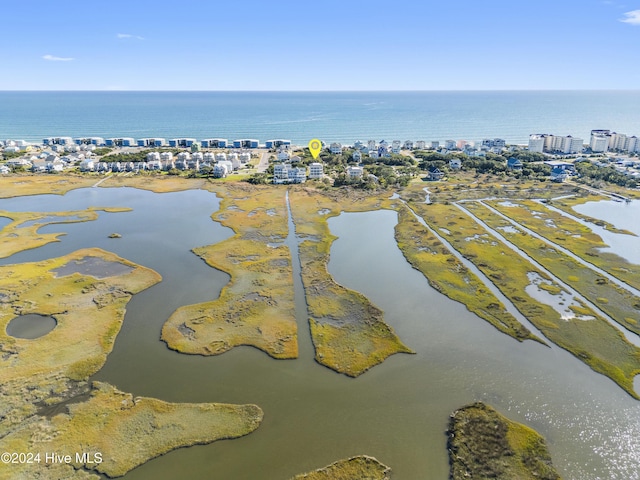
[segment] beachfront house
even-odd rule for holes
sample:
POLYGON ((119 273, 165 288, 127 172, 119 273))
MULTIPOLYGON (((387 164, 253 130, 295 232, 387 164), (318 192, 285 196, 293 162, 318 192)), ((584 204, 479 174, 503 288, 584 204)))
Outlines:
POLYGON ((110 138, 105 141, 106 146, 111 147, 131 147, 137 145, 136 141, 130 137, 125 137, 123 138, 110 138))
POLYGON ((248 149, 259 148, 259 140, 255 139, 239 139, 233 141, 233 147, 236 148, 244 148, 248 149))
POLYGON ((228 143, 228 139, 216 138, 209 138, 211 139, 206 139, 201 141, 201 144, 203 148, 227 148, 228 143))
POLYGON ((175 138, 177 139, 173 139, 169 140, 169 146, 179 148, 190 148, 196 141, 196 139, 192 138, 175 138))
POLYGON ((332 144, 331 142, 329 149, 331 154, 341 154, 342 152, 342 146, 341 144, 337 142, 333 142, 332 144))
POLYGON ((291 140, 283 139, 276 139, 272 140, 267 140, 265 143, 265 147, 269 149, 282 147, 289 148, 291 147, 291 140))
POLYGON ((83 146, 87 146, 91 145, 96 146, 102 146, 106 145, 105 139, 101 137, 86 137, 84 138, 77 138, 74 140, 76 144, 76 145, 83 146))
POLYGON ((70 145, 75 143, 73 139, 70 137, 49 137, 51 138, 47 138, 43 139, 43 145, 47 146, 56 145, 70 145))
POLYGON ((145 138, 137 140, 137 145, 140 147, 150 147, 154 148, 163 147, 167 145, 166 139, 162 138, 145 138))
POLYGON ((355 150, 352 154, 352 158, 354 160, 352 161, 359 162, 362 160, 362 154, 359 150, 355 150))

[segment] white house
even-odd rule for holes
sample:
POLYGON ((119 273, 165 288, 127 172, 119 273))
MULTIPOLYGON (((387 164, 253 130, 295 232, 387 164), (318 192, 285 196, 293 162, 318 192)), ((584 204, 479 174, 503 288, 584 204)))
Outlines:
POLYGON ((290 155, 288 151, 283 150, 277 153, 277 160, 280 161, 287 161, 290 159, 290 155))
POLYGON ((212 173, 214 177, 219 178, 223 178, 227 176, 229 172, 226 165, 220 163, 216 163, 213 167, 212 173))
POLYGON ((274 165, 274 176, 273 183, 278 184, 289 183, 289 173, 290 165, 286 163, 282 163, 274 165))
POLYGON ((355 166, 349 166, 351 167, 347 167, 346 172, 350 179, 355 179, 362 178, 364 170, 363 167, 355 166))
POLYGON ((422 150, 426 149, 426 141, 422 140, 419 140, 415 142, 415 148, 419 150, 422 150))
POLYGON ((288 177, 289 183, 305 183, 307 177, 305 168, 298 167, 294 167, 289 169, 288 173, 288 177))
POLYGON ((357 162, 360 162, 362 158, 362 154, 359 150, 355 150, 352 155, 353 160, 357 162))
POLYGON ((342 152, 342 145, 339 143, 335 142, 330 144, 330 148, 329 149, 331 154, 341 154, 342 152))
POLYGON ((323 170, 323 165, 320 163, 316 162, 309 164, 309 178, 312 179, 319 179, 323 178, 324 175, 323 170))
POLYGON ((10 173, 10 169, 8 166, 4 165, 0 165, 0 174, 8 174, 10 173))
POLYGON ((251 154, 248 152, 241 152, 239 156, 240 161, 244 164, 249 163, 251 160, 251 154))
POLYGON ((461 159, 457 158, 454 158, 449 161, 449 167, 452 169, 460 169, 461 167, 461 159))

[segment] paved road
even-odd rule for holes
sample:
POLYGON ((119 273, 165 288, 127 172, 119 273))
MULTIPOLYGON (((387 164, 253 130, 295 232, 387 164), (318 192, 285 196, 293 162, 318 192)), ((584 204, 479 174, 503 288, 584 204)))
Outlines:
POLYGON ((258 173, 262 173, 266 171, 268 167, 268 165, 270 153, 268 151, 263 153, 259 163, 258 163, 257 167, 257 171, 258 173))

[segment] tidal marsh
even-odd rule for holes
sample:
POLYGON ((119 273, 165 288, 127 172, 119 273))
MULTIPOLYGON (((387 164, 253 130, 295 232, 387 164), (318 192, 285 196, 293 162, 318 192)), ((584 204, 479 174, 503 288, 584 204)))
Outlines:
POLYGON ((171 316, 162 329, 162 338, 170 348, 184 353, 207 355, 220 354, 240 345, 250 345, 262 350, 274 358, 284 359, 297 358, 297 326, 295 317, 291 253, 283 242, 287 235, 287 211, 284 190, 268 187, 260 188, 245 184, 226 184, 217 188, 222 195, 221 208, 212 218, 235 231, 234 236, 220 243, 194 249, 194 253, 201 257, 207 264, 231 275, 231 282, 224 287, 218 299, 203 303, 181 307, 171 316))

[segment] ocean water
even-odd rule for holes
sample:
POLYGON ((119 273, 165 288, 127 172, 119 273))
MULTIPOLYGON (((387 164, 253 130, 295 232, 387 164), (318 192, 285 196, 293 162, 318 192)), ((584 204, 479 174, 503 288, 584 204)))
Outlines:
POLYGON ((530 133, 548 133, 577 136, 587 140, 591 129, 609 129, 630 135, 640 135, 640 90, 628 91, 573 91, 395 92, 0 92, 0 139, 12 138, 39 142, 47 136, 160 137, 228 138, 258 138, 261 142, 273 138, 285 138, 304 145, 313 137, 350 144, 357 140, 440 140, 451 139, 480 140, 484 138, 503 138, 510 143, 526 143, 530 133))

